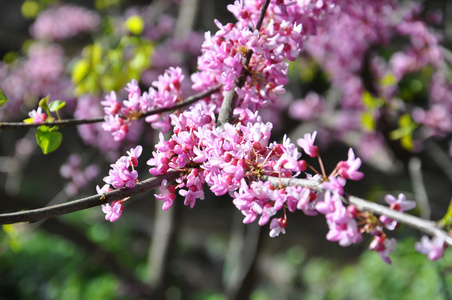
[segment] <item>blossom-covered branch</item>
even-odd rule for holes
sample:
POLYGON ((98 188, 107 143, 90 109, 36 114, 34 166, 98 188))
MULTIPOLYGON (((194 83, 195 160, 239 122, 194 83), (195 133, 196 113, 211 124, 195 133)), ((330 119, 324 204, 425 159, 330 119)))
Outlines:
MULTIPOLYGON (((252 74, 247 70, 254 50, 248 49, 242 61, 243 68, 232 89, 226 92, 223 100, 220 112, 218 118, 218 123, 220 126, 226 123, 228 123, 232 120, 234 108, 236 107, 238 98, 239 96, 235 88, 242 88, 246 81, 247 76, 252 74)), ((255 30, 259 31, 262 25, 263 20, 271 0, 267 0, 262 7, 257 24, 255 30)))
MULTIPOLYGON (((167 107, 163 108, 153 109, 142 114, 138 117, 139 119, 148 117, 148 116, 160 114, 167 112, 169 112, 186 107, 202 99, 206 98, 220 90, 221 86, 220 84, 207 90, 188 97, 183 101, 177 103, 171 107, 167 107)), ((46 122, 43 124, 50 126, 58 126, 62 127, 83 125, 84 124, 100 123, 105 121, 105 117, 104 116, 98 117, 83 119, 79 119, 57 120, 50 122, 46 122)), ((34 123, 14 122, 0 122, 0 130, 3 129, 29 128, 41 126, 43 123, 34 123)), ((121 118, 125 118, 123 115, 121 118)))
MULTIPOLYGON (((342 197, 344 203, 355 206, 359 211, 368 212, 388 217, 394 220, 424 232, 432 236, 441 235, 445 237, 445 242, 450 246, 452 246, 452 238, 445 231, 438 227, 438 223, 427 220, 411 215, 395 210, 383 205, 360 198, 352 195, 344 194, 342 197)), ((318 180, 310 179, 286 178, 281 178, 269 176, 263 176, 261 180, 270 182, 275 186, 279 186, 280 184, 284 186, 298 186, 308 188, 320 192, 325 192, 326 190, 318 180)))

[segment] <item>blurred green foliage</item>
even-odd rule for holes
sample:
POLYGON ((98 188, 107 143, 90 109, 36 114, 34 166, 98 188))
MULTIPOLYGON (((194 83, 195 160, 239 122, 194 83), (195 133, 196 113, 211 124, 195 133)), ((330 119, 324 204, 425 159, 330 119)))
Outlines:
MULTIPOLYGON (((252 300, 282 299, 333 300, 343 299, 352 300, 370 299, 375 300, 402 300, 406 299, 415 300, 436 299, 440 300, 451 299, 452 293, 452 254, 446 251, 445 257, 437 262, 431 262, 425 256, 415 252, 414 247, 415 240, 410 238, 399 241, 394 252, 390 256, 392 260, 392 265, 384 264, 376 252, 366 251, 359 257, 356 263, 345 264, 325 258, 313 257, 307 259, 304 250, 300 248, 290 248, 281 258, 294 257, 294 253, 304 260, 290 263, 286 259, 286 264, 292 275, 292 280, 290 286, 278 289, 270 285, 263 285, 254 293, 252 300)), ((279 263, 284 263, 282 258, 279 263)))
MULTIPOLYGON (((0 299, 19 299, 23 300, 32 299, 97 299, 117 299, 116 292, 118 281, 112 274, 103 270, 96 265, 91 263, 89 257, 79 250, 72 244, 64 239, 46 234, 41 231, 30 232, 21 232, 20 226, 3 226, 3 230, 0 234, 0 273, 3 277, 0 281, 0 299)), ((122 297, 119 299, 128 299, 122 297)))
MULTIPOLYGON (((437 300, 450 299, 452 292, 452 254, 448 251, 442 260, 432 262, 414 250, 415 239, 409 238, 400 241, 391 257, 393 265, 384 264, 376 252, 365 251, 355 262, 339 263, 332 259, 308 256, 305 250, 298 246, 294 246, 271 257, 267 257, 273 267, 271 274, 280 280, 272 280, 263 273, 251 298, 253 300, 288 299, 325 299, 346 299, 353 300, 370 299, 377 300, 384 299, 437 300)), ((117 295, 118 281, 113 275, 91 262, 89 257, 65 240, 39 231, 31 232, 21 231, 21 226, 3 226, 3 231, 0 235, 0 272, 3 278, 0 282, 0 299, 85 299, 128 299, 117 295)), ((219 300, 227 299, 218 291, 186 291, 183 287, 173 286, 167 292, 168 299, 219 300)), ((124 252, 120 246, 131 241, 119 241, 113 236, 100 225, 91 227, 88 236, 107 244, 116 243, 118 253, 124 252)), ((136 261, 126 263, 130 265, 137 265, 136 261)))
POLYGON ((81 58, 74 63, 72 70, 72 81, 75 88, 74 90, 76 95, 89 94, 100 94, 104 92, 113 90, 117 91, 124 87, 131 79, 140 78, 143 71, 150 67, 151 63, 150 58, 153 51, 153 45, 149 40, 136 36, 123 36, 116 45, 111 45, 109 39, 116 39, 107 37, 102 41, 97 41, 84 47, 81 58))

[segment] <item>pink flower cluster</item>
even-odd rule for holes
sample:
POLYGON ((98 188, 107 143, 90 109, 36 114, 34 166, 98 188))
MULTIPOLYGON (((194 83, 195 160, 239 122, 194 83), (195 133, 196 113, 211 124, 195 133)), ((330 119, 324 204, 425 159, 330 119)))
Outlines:
MULTIPOLYGON (((127 156, 123 156, 118 159, 115 164, 111 164, 112 169, 109 172, 109 176, 104 177, 103 181, 107 183, 101 188, 97 185, 96 189, 98 194, 101 195, 112 190, 111 186, 116 189, 127 188, 133 188, 138 180, 138 173, 135 169, 138 165, 138 159, 142 153, 142 146, 138 145, 138 146, 127 151, 127 156)), ((123 202, 128 198, 118 201, 113 201, 111 205, 107 203, 102 205, 103 212, 106 213, 106 220, 113 222, 117 221, 121 216, 123 208, 123 202)))
MULTIPOLYGON (((181 93, 181 83, 184 77, 180 68, 176 68, 170 67, 164 74, 159 76, 157 81, 154 81, 148 91, 142 93, 137 81, 133 80, 127 85, 126 90, 128 93, 128 99, 121 102, 118 101, 116 93, 113 90, 101 103, 104 107, 105 117, 105 121, 102 125, 105 131, 111 132, 115 141, 120 141, 125 138, 133 121, 147 112, 161 108, 171 108, 179 101, 183 100, 181 93)), ((168 113, 150 115, 146 117, 146 122, 151 123, 153 128, 165 132, 170 131, 171 123, 168 113)))
POLYGON ((107 183, 99 190, 104 192, 109 190, 111 184, 112 188, 120 189, 125 187, 128 188, 132 188, 134 187, 138 177, 138 172, 134 169, 138 164, 138 158, 142 152, 142 146, 138 146, 134 148, 127 152, 128 156, 123 156, 118 159, 115 164, 111 164, 111 168, 109 172, 109 176, 104 177, 103 180, 107 183))
POLYGON ((82 32, 91 32, 97 29, 100 24, 101 19, 98 14, 85 8, 72 5, 61 5, 46 10, 40 14, 38 16, 35 22, 31 27, 30 31, 33 38, 41 40, 48 40, 52 41, 70 38, 82 32))
MULTIPOLYGON (((147 162, 151 166, 150 173, 154 175, 161 175, 167 173, 169 169, 185 171, 186 175, 177 180, 177 184, 168 186, 163 182, 160 195, 156 195, 157 199, 165 201, 163 208, 168 209, 174 202, 176 189, 185 199, 184 204, 193 207, 196 200, 205 198, 203 190, 205 182, 214 194, 218 196, 228 193, 233 197, 233 204, 244 214, 244 223, 254 222, 259 216, 258 224, 262 226, 270 222, 270 233, 272 237, 284 232, 287 225, 286 210, 290 212, 301 210, 308 215, 315 215, 318 211, 325 214, 331 230, 327 236, 328 240, 337 241, 343 246, 359 242, 362 238, 353 214, 344 207, 340 199, 346 179, 360 180, 363 175, 358 169, 361 162, 350 149, 348 161, 340 162, 328 181, 330 190, 326 194, 323 201, 317 201, 317 193, 310 189, 296 186, 274 187, 271 183, 258 180, 263 175, 282 177, 295 177, 307 169, 306 161, 300 160, 301 154, 296 146, 290 142, 289 138, 285 137, 282 144, 269 142, 272 123, 263 123, 258 115, 246 110, 240 114, 238 124, 225 124, 222 128, 214 127, 214 107, 201 102, 194 106, 191 111, 182 113, 178 116, 170 115, 175 126, 173 135, 167 142, 160 134, 160 141, 156 146, 157 151, 153 153, 154 157, 147 162), (334 180, 343 182, 338 185, 330 184, 334 180), (284 214, 283 218, 276 216, 281 210, 284 214)), ((307 155, 314 157, 318 157, 318 148, 314 144, 316 133, 312 135, 308 134, 297 142, 307 155)), ((322 182, 322 177, 318 175, 313 177, 306 173, 306 177, 322 182)))
MULTIPOLYGON (((285 92, 283 86, 287 84, 288 60, 295 60, 301 50, 302 43, 309 34, 315 33, 316 20, 333 9, 332 1, 318 1, 314 3, 304 3, 296 5, 286 4, 282 1, 271 2, 267 10, 267 17, 259 30, 255 29, 262 6, 261 1, 235 1, 234 5, 229 5, 228 9, 237 17, 238 21, 235 25, 231 23, 223 25, 219 21, 215 21, 219 29, 213 37, 209 31, 205 35, 205 41, 202 46, 203 54, 198 60, 198 73, 194 73, 191 77, 194 90, 204 90, 215 86, 219 83, 223 84, 223 92, 231 90, 242 72, 243 67, 243 60, 249 50, 253 52, 250 63, 245 67, 248 74, 245 85, 236 89, 241 99, 239 105, 243 108, 250 107, 254 110, 271 101, 277 102, 277 95, 285 92)), ((217 99, 222 100, 221 96, 217 94, 217 99)))
MULTIPOLYGON (((167 133, 173 125, 173 134, 167 140, 161 132, 152 158, 147 162, 150 167, 149 172, 155 176, 166 174, 170 169, 185 173, 173 185, 163 180, 156 198, 164 202, 163 211, 173 206, 177 191, 184 199, 184 205, 194 207, 198 199, 203 200, 205 184, 218 196, 228 194, 233 198, 233 203, 244 215, 243 223, 257 222, 261 226, 269 224, 271 238, 285 232, 288 222, 287 213, 301 210, 307 215, 324 214, 330 231, 326 235, 328 240, 337 242, 344 247, 361 241, 363 232, 370 233, 374 238, 369 248, 378 252, 385 262, 390 263, 389 255, 395 247, 395 240, 386 236, 384 228, 392 230, 398 225, 395 221, 385 216, 376 218, 343 203, 344 189, 347 180, 360 180, 365 175, 359 170, 362 162, 350 147, 347 160, 339 162, 328 177, 325 172, 318 148, 314 143, 317 135, 316 131, 297 140, 305 155, 318 160, 321 168, 320 173, 303 159, 301 151, 285 136, 281 144, 269 142, 273 125, 262 121, 255 110, 270 101, 275 101, 287 82, 288 60, 294 60, 299 54, 302 44, 308 35, 315 34, 319 19, 333 10, 335 1, 320 1, 287 4, 278 0, 270 4, 263 27, 259 31, 255 28, 263 1, 238 1, 227 7, 239 20, 237 24, 222 24, 216 20, 219 29, 214 36, 206 32, 202 55, 198 61, 198 72, 191 76, 194 90, 205 90, 222 83, 222 93, 235 88, 240 100, 234 112, 237 119, 218 128, 215 123, 215 115, 224 95, 220 93, 214 95, 211 102, 198 102, 182 113, 176 114, 151 115, 145 119, 155 128, 167 133), (306 187, 281 185, 282 179, 300 177, 315 181, 325 192, 306 187), (263 180, 265 175, 279 179, 279 185, 263 180), (246 74, 244 87, 236 87, 237 79, 246 74), (244 59, 249 50, 254 54, 245 66, 244 59), (305 172, 308 168, 314 171, 315 175, 305 172)), ((172 108, 181 98, 182 71, 178 68, 170 68, 154 82, 148 92, 142 93, 136 80, 127 85, 128 99, 120 103, 113 91, 102 103, 106 116, 103 126, 105 130, 112 132, 115 140, 122 140, 128 132, 132 121, 155 108, 172 108)), ((139 146, 113 164, 108 176, 103 179, 108 184, 98 189, 99 194, 113 188, 132 188, 137 180, 138 174, 134 168, 143 148, 139 146)), ((385 29, 377 36, 366 30, 358 35, 357 40, 385 41, 391 34, 376 16, 388 16, 393 6, 382 7, 389 1, 379 0, 374 3, 376 11, 351 4, 346 9, 349 14, 342 25, 352 28, 354 14, 362 18, 359 22, 373 21, 375 26, 385 29)), ((438 237, 431 241, 424 239, 415 247, 422 253, 428 254, 430 259, 436 259, 442 256, 444 241, 438 237)), ((386 200, 394 210, 403 211, 413 208, 415 204, 401 195, 397 198, 387 195, 386 200)), ((123 209, 122 200, 102 207, 107 219, 113 222, 119 218, 123 209)), ((342 50, 356 53, 362 59, 370 44, 361 46, 352 44, 342 50)), ((364 89, 363 82, 355 82, 349 86, 349 91, 360 92, 359 102, 364 89)), ((354 61, 343 74, 356 73, 362 68, 361 62, 354 61)), ((362 108, 355 98, 343 106, 355 109, 362 108)), ((321 109, 320 99, 313 100, 312 109, 321 109)))
POLYGON ((0 118, 2 121, 13 120, 19 118, 21 110, 30 110, 30 104, 37 99, 50 95, 51 100, 60 99, 66 101, 74 99, 71 86, 70 79, 64 76, 65 67, 64 54, 63 48, 58 45, 39 42, 29 43, 27 57, 17 59, 12 63, 7 63, 0 60, 0 76, 1 88, 4 94, 8 97, 9 101, 5 103, 0 111, 0 118))
MULTIPOLYGON (((363 130, 364 124, 361 118, 362 114, 373 114, 375 119, 387 118, 397 126, 394 115, 411 114, 415 122, 423 125, 424 137, 435 136, 444 137, 452 132, 452 109, 450 97, 444 97, 450 89, 450 82, 444 78, 450 78, 450 72, 438 67, 445 63, 440 44, 440 36, 427 22, 423 22, 424 12, 421 6, 415 3, 405 6, 398 5, 396 0, 379 0, 368 2, 352 0, 340 0, 336 2, 338 9, 335 13, 326 15, 317 33, 305 41, 305 50, 320 66, 323 72, 327 73, 334 88, 341 92, 340 110, 321 105, 320 101, 312 97, 312 93, 292 105, 290 115, 296 119, 316 121, 316 129, 326 125, 336 139, 342 140, 344 133, 352 130, 359 131, 363 136, 362 141, 372 139, 376 141, 382 137, 376 133, 363 130), (405 83, 407 75, 419 77, 423 84, 430 87, 427 93, 429 103, 427 107, 418 103, 406 104, 419 95, 419 91, 410 90, 405 83), (369 92, 375 97, 381 97, 391 108, 390 112, 371 108, 363 104, 364 92, 369 92), (378 49, 380 45, 385 46, 392 41, 401 46, 391 53, 389 59, 378 49), (430 68, 434 68, 434 74, 430 80, 416 75, 430 68), (402 39, 405 43, 399 44, 402 39)), ((373 144, 381 150, 384 151, 383 142, 373 144)), ((367 143, 363 142, 361 147, 368 151, 367 143)))
MULTIPOLYGON (((377 251, 384 262, 391 264, 391 261, 388 256, 394 249, 397 241, 393 238, 389 239, 383 231, 383 227, 389 230, 393 230, 399 225, 396 221, 391 219, 384 215, 381 215, 379 219, 379 223, 374 224, 373 228, 369 228, 370 234, 375 237, 369 246, 370 251, 371 250, 377 251)), ((390 206, 390 208, 398 211, 403 212, 415 208, 417 202, 406 200, 406 196, 403 194, 399 194, 397 199, 391 195, 386 195, 385 200, 390 206)))
MULTIPOLYGON (((385 197, 385 201, 390 205, 390 208, 398 211, 403 212, 409 210, 410 210, 416 207, 416 202, 408 200, 406 200, 406 196, 403 194, 399 194, 397 200, 394 196, 390 195, 386 195, 385 197)), ((390 218, 387 217, 383 215, 381 216, 380 217, 380 221, 385 227, 386 228, 390 230, 394 230, 398 225, 398 223, 390 218)))
POLYGON ((100 169, 98 165, 92 164, 82 168, 82 160, 80 156, 76 154, 72 154, 67 160, 60 168, 60 173, 63 178, 70 179, 65 188, 66 193, 70 196, 74 196, 79 193, 80 189, 85 187, 95 178, 99 175, 100 169))
MULTIPOLYGON (((159 175, 166 174, 169 169, 180 170, 187 170, 187 175, 177 180, 179 192, 185 199, 184 204, 192 207, 196 204, 196 199, 203 199, 204 195, 203 188, 205 181, 202 170, 199 167, 203 154, 199 148, 201 143, 200 138, 199 129, 204 128, 208 131, 213 128, 215 120, 214 109, 214 105, 203 102, 199 102, 189 108, 190 110, 185 111, 178 116, 174 115, 170 115, 172 121, 174 125, 173 134, 169 141, 165 141, 163 134, 160 132, 160 141, 155 146, 157 151, 153 152, 153 157, 148 161, 148 165, 154 166, 150 168, 150 173, 155 176, 159 175)), ((165 201, 164 209, 168 209, 173 204, 174 196, 168 196, 174 194, 175 190, 173 187, 165 188, 166 183, 161 186, 161 195, 156 195, 157 199, 165 201)))
POLYGON ((362 236, 359 231, 357 223, 355 219, 356 213, 353 206, 345 207, 340 198, 338 193, 332 193, 328 191, 324 194, 323 201, 318 202, 315 207, 317 211, 318 211, 325 215, 326 220, 329 227, 329 231, 326 238, 331 241, 338 241, 341 246, 347 246, 353 243, 357 243, 362 240, 362 236))
POLYGON ((261 227, 270 221, 270 236, 273 237, 277 236, 281 233, 285 233, 285 229, 287 225, 287 218, 274 217, 279 211, 283 210, 285 215, 286 208, 289 212, 293 213, 297 210, 301 210, 307 215, 316 215, 317 213, 314 208, 314 201, 317 196, 311 189, 295 186, 290 186, 283 188, 276 188, 270 182, 254 181, 250 184, 243 178, 238 191, 234 192, 234 198, 233 203, 242 213, 245 217, 242 223, 249 223, 254 222, 260 215, 258 223, 261 227))

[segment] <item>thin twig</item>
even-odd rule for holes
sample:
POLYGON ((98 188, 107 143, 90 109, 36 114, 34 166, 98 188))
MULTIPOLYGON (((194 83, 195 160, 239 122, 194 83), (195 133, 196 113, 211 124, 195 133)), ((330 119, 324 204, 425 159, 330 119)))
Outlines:
MULTIPOLYGON (((0 129, 10 129, 27 128, 38 127, 42 125, 63 127, 104 122, 106 117, 102 116, 103 117, 97 117, 85 119, 78 119, 58 120, 51 122, 47 122, 40 124, 33 123, 13 122, 0 122, 0 129)), ((159 114, 176 110, 184 107, 194 103, 211 95, 219 91, 222 85, 218 85, 213 88, 191 96, 169 108, 162 108, 149 111, 140 115, 138 119, 141 119, 151 115, 159 114)), ((121 118, 125 118, 123 115, 121 118)))
POLYGON ((117 189, 102 195, 95 195, 61 204, 47 207, 11 213, 0 214, 0 224, 9 224, 21 222, 33 222, 86 209, 101 205, 112 201, 119 200, 145 192, 159 187, 161 183, 165 178, 168 182, 174 180, 182 175, 182 173, 177 171, 171 171, 166 174, 161 176, 150 178, 136 184, 134 188, 130 189, 117 189))
POLYGON ((424 219, 430 219, 431 211, 425 186, 422 174, 421 166, 422 162, 417 156, 413 156, 409 161, 408 166, 410 177, 412 182, 412 186, 414 191, 414 195, 420 209, 420 216, 424 219))
MULTIPOLYGON (((358 210, 373 213, 380 215, 384 215, 396 221, 417 229, 433 236, 440 235, 445 237, 445 242, 450 246, 452 246, 452 238, 446 232, 439 228, 435 222, 427 220, 391 209, 389 207, 382 205, 350 195, 344 195, 343 199, 346 203, 354 205, 358 210)), ((280 182, 284 186, 299 186, 306 187, 319 192, 325 192, 325 190, 320 182, 316 180, 312 180, 289 178, 281 178, 269 176, 262 176, 262 181, 268 181, 275 186, 279 186, 280 182)))

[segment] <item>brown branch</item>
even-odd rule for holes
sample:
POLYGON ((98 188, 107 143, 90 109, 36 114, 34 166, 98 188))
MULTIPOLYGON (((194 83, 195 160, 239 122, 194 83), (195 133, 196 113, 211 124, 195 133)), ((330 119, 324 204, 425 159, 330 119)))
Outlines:
MULTIPOLYGON (((51 122, 47 122, 40 124, 33 123, 13 122, 0 122, 0 129, 6 129, 29 128, 38 127, 42 125, 53 126, 57 126, 64 127, 81 125, 86 124, 99 123, 105 120, 104 116, 100 117, 96 117, 87 119, 77 119, 59 120, 51 122)), ((194 103, 211 95, 219 91, 222 86, 219 84, 213 88, 191 96, 169 108, 162 108, 149 111, 141 114, 138 118, 141 119, 151 115, 164 113, 176 110, 184 107, 194 103)), ((120 117, 126 120, 126 117, 122 116, 120 117)))
MULTIPOLYGON (((226 92, 224 97, 218 118, 218 126, 223 126, 223 125, 232 121, 233 111, 237 104, 238 95, 235 88, 242 88, 246 81, 247 76, 249 75, 248 68, 253 52, 252 50, 248 49, 245 56, 242 61, 242 65, 243 65, 241 73, 237 79, 232 89, 226 92)), ((261 10, 258 22, 256 26, 256 30, 260 30, 265 14, 271 0, 267 0, 263 6, 261 10)))
POLYGON ((98 206, 112 201, 119 200, 145 192, 159 187, 164 179, 168 180, 168 182, 176 179, 182 176, 182 173, 177 171, 171 171, 166 174, 161 176, 150 178, 136 184, 134 188, 130 189, 117 189, 102 195, 95 195, 61 204, 42 208, 10 213, 0 214, 0 224, 9 224, 21 222, 33 222, 58 216, 98 206))
MULTIPOLYGON (((380 215, 384 215, 396 221, 417 229, 426 233, 432 236, 440 235, 445 237, 445 242, 450 246, 452 246, 452 238, 443 230, 438 227, 437 223, 391 209, 389 207, 366 200, 350 195, 344 195, 342 198, 345 203, 353 205, 360 211, 374 213, 380 215)), ((272 185, 277 186, 281 185, 286 186, 299 186, 306 187, 319 192, 325 192, 321 182, 316 180, 312 180, 289 178, 282 178, 267 176, 260 178, 264 181, 269 181, 272 185)))

